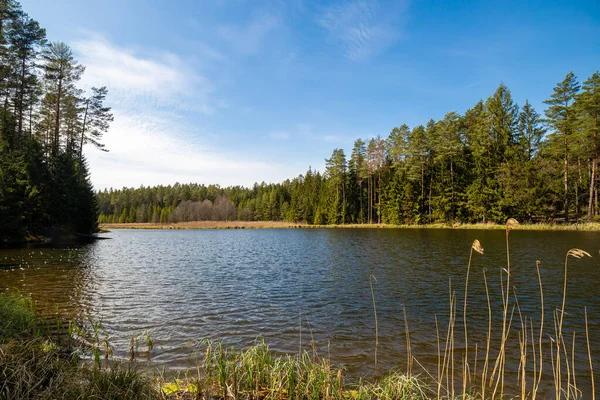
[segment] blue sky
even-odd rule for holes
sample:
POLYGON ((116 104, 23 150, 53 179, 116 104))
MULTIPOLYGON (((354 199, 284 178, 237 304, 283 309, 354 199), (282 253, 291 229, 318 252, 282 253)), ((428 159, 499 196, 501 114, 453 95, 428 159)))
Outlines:
POLYGON ((104 138, 110 153, 86 149, 96 188, 148 185, 188 182, 251 185, 256 181, 278 182, 305 172, 309 166, 321 170, 334 148, 343 148, 349 155, 354 139, 387 136, 394 126, 425 124, 429 118, 440 119, 449 111, 461 112, 491 95, 500 82, 506 83, 519 105, 527 99, 543 114, 543 100, 549 97, 553 87, 571 69, 581 81, 600 68, 600 1, 498 1, 358 0, 341 2, 204 0, 114 0, 92 1, 70 0, 20 0, 25 10, 45 27, 50 41, 66 41, 87 69, 81 84, 86 87, 105 85, 109 88, 108 102, 113 108, 116 120, 104 138))

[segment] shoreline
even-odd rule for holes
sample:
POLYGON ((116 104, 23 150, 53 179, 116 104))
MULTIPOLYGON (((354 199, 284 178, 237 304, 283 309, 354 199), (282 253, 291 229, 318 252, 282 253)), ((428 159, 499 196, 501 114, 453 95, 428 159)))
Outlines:
MULTIPOLYGON (((503 230, 507 227, 503 224, 480 223, 470 224, 456 224, 452 225, 440 223, 417 225, 366 224, 311 225, 304 223, 296 223, 280 221, 191 221, 193 222, 169 223, 116 223, 100 224, 98 229, 105 231, 111 229, 150 229, 154 230, 221 229, 332 229, 445 229, 472 230, 503 230)), ((533 224, 521 224, 511 227, 512 230, 564 231, 600 231, 600 223, 594 222, 586 222, 582 223, 565 225, 561 224, 537 223, 533 224)))

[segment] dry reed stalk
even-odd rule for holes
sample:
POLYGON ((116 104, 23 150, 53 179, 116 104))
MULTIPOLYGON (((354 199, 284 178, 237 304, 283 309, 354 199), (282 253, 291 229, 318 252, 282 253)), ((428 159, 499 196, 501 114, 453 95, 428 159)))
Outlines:
POLYGON ((551 343, 550 349, 551 347, 551 358, 553 377, 555 388, 555 399, 558 400, 560 399, 560 391, 559 378, 557 374, 556 365, 555 367, 554 346, 554 340, 551 336, 550 338, 552 343, 551 343))
POLYGON ((521 390, 521 399, 526 399, 526 374, 527 352, 527 341, 528 337, 527 326, 527 319, 524 320, 522 314, 518 300, 516 289, 513 288, 514 292, 515 302, 517 309, 521 325, 521 331, 519 334, 520 356, 520 361, 518 371, 518 377, 517 381, 520 382, 521 390))
POLYGON ((467 362, 465 357, 463 354, 462 359, 462 388, 463 386, 462 394, 462 398, 465 398, 466 394, 467 376, 467 362))
POLYGON ((377 281, 376 277, 372 275, 371 274, 369 279, 370 283, 370 286, 371 290, 373 307, 374 311, 375 325, 375 341, 374 364, 374 377, 376 373, 377 363, 378 339, 378 323, 376 305, 374 295, 373 284, 373 280, 377 281))
POLYGON ((441 374, 443 379, 445 373, 446 383, 446 397, 450 396, 449 366, 450 358, 450 341, 452 325, 453 305, 453 296, 451 288, 451 279, 449 282, 450 289, 449 290, 449 302, 450 306, 449 313, 449 318, 447 332, 444 351, 444 355, 441 374))
POLYGON ((410 333, 407 320, 405 305, 404 304, 402 305, 405 330, 406 339, 407 355, 407 373, 410 378, 412 375, 412 369, 413 365, 411 345, 410 338, 410 333))
POLYGON ((541 318, 539 334, 539 358, 540 362, 539 367, 539 374, 537 380, 535 381, 532 396, 532 400, 535 400, 539 386, 541 382, 543 369, 543 345, 542 347, 543 340, 544 318, 545 314, 544 301, 543 288, 540 270, 539 266, 541 261, 536 260, 536 268, 537 272, 540 291, 541 307, 541 318))
POLYGON ((574 394, 577 398, 577 392, 578 392, 576 379, 575 360, 575 341, 576 335, 574 331, 573 333, 573 337, 571 353, 572 361, 571 359, 572 365, 571 369, 572 371, 573 386, 574 392, 574 394))
POLYGON ((451 339, 450 343, 451 347, 451 377, 452 389, 451 387, 452 394, 452 398, 455 398, 455 368, 454 370, 455 364, 455 347, 454 330, 456 315, 456 294, 454 294, 453 299, 453 313, 452 320, 451 339))
MULTIPOLYGON (((501 358, 495 363, 495 367, 492 376, 492 380, 495 375, 497 370, 496 386, 495 384, 493 395, 492 394, 492 399, 496 398, 496 394, 499 386, 500 388, 500 398, 503 398, 504 380, 505 363, 506 361, 505 357, 506 355, 505 350, 501 350, 501 358), (498 368, 496 371, 496 366, 498 368)), ((511 310, 510 318, 508 319, 507 334, 510 332, 514 315, 515 310, 515 306, 514 304, 511 310)), ((506 342, 504 340, 504 345, 506 342)), ((491 387, 492 382, 490 382, 491 387)))
POLYGON ((574 248, 568 251, 565 258, 564 272, 563 295, 561 310, 559 325, 559 333, 562 333, 562 328, 564 312, 566 300, 567 284, 567 275, 568 257, 571 256, 575 258, 579 259, 585 256, 592 257, 589 253, 580 249, 574 248))
POLYGON ((557 351, 556 358, 554 357, 554 353, 552 353, 552 357, 554 372, 553 372, 555 384, 556 399, 560 399, 560 394, 562 391, 562 380, 560 364, 560 341, 558 333, 558 310, 554 310, 553 316, 554 320, 554 328, 555 336, 552 340, 553 343, 557 343, 556 345, 557 351))
MULTIPOLYGON (((501 384, 500 397, 503 397, 504 381, 504 367, 506 358, 505 353, 505 347, 508 336, 507 325, 507 313, 509 304, 510 288, 510 260, 509 237, 510 232, 513 227, 519 225, 518 221, 513 218, 509 218, 506 223, 505 235, 506 239, 507 266, 506 273, 507 277, 506 282, 506 295, 503 294, 504 305, 503 314, 503 325, 501 343, 500 351, 501 353, 500 359, 501 361, 500 368, 501 384)), ((501 271, 501 278, 502 276, 502 269, 501 271)))
POLYGON ((586 332, 586 337, 588 356, 590 371, 591 378, 592 392, 592 400, 595 400, 595 387, 594 378, 593 365, 590 346, 589 337, 588 320, 587 311, 587 307, 584 307, 585 328, 586 332))
MULTIPOLYGON (((471 264, 473 252, 474 250, 480 254, 484 254, 484 250, 480 243, 477 239, 473 241, 470 251, 469 259, 465 284, 465 292, 464 296, 463 317, 464 333, 465 347, 465 354, 464 369, 463 373, 465 373, 468 368, 468 342, 467 319, 467 306, 468 288, 471 264)), ((467 376, 463 376, 463 399, 466 395, 467 376)), ((469 378, 470 381, 470 375, 469 378)))
MULTIPOLYGON (((437 314, 434 315, 436 328, 437 348, 437 360, 438 358, 437 367, 437 381, 438 385, 437 392, 437 399, 439 400, 441 398, 440 395, 443 376, 442 373, 441 361, 440 342, 439 326, 437 316, 437 314)), ((588 347, 589 349, 589 345, 588 343, 588 347)))
POLYGON ((474 366, 473 373, 472 375, 475 380, 477 376, 477 371, 478 353, 478 343, 476 343, 475 345, 475 349, 474 366))
MULTIPOLYGON (((567 280, 568 262, 569 256, 579 259, 585 256, 592 257, 589 253, 580 249, 574 248, 568 251, 565 256, 563 290, 563 296, 559 319, 558 328, 556 332, 557 356, 556 364, 558 380, 558 388, 560 393, 562 385, 562 378, 560 373, 561 363, 561 355, 560 351, 561 343, 564 347, 564 342, 562 329, 565 310, 567 287, 567 280)), ((566 359, 568 384, 570 384, 570 378, 568 356, 566 359)), ((570 393, 570 389, 567 385, 567 394, 570 393)), ((566 353, 566 349, 564 349, 565 355, 566 353)))
POLYGON ((533 372, 532 379, 533 377, 532 386, 532 399, 535 399, 536 393, 537 371, 537 364, 536 347, 534 329, 534 325, 533 318, 530 318, 531 343, 533 359, 533 372))
MULTIPOLYGON (((570 391, 571 385, 571 373, 568 354, 567 347, 564 340, 564 336, 562 334, 560 337, 562 345, 563 352, 565 356, 565 361, 567 373, 567 384, 566 389, 567 393, 567 399, 569 399, 571 390, 570 391)), ((559 367, 560 369, 560 364, 559 367)))
POLYGON ((485 394, 487 379, 487 374, 489 366, 489 357, 491 338, 491 329, 492 321, 491 306, 489 294, 489 289, 486 274, 486 270, 484 269, 483 273, 486 295, 488 310, 488 328, 486 346, 486 353, 484 363, 482 370, 482 376, 481 380, 482 382, 481 386, 482 390, 481 394, 483 399, 485 399, 485 394))

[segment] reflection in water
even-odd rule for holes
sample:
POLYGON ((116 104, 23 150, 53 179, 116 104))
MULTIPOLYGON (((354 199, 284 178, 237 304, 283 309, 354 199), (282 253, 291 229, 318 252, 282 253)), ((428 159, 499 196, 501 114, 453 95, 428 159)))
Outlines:
POLYGON ((73 319, 80 318, 92 312, 93 272, 92 264, 98 243, 81 246, 60 248, 45 246, 34 246, 15 249, 0 249, 0 289, 15 289, 24 294, 32 296, 36 301, 37 311, 44 315, 54 315, 58 314, 66 318, 73 319))
MULTIPOLYGON (((14 287, 33 296, 43 306, 62 310, 64 315, 79 317, 89 313, 107 328, 117 349, 116 356, 126 357, 130 337, 150 330, 155 344, 155 361, 176 369, 189 366, 189 349, 192 342, 205 338, 221 340, 230 345, 244 348, 260 336, 277 352, 297 352, 301 341, 306 348, 314 346, 319 354, 345 366, 354 376, 372 374, 375 322, 368 276, 375 275, 374 293, 377 304, 379 331, 378 371, 406 367, 405 333, 402 306, 406 307, 414 357, 429 368, 437 363, 436 315, 443 335, 447 321, 450 290, 456 291, 458 304, 462 306, 465 274, 471 243, 478 238, 485 249, 485 255, 473 257, 469 290, 469 336, 471 345, 478 343, 481 355, 487 329, 487 310, 483 273, 486 268, 495 316, 499 319, 502 302, 499 285, 500 268, 505 267, 506 253, 503 231, 355 229, 295 230, 115 231, 109 234, 113 239, 79 247, 0 250, 0 289, 14 287)), ((552 311, 560 306, 564 257, 569 248, 578 247, 597 255, 600 233, 570 232, 535 232, 513 231, 511 235, 511 282, 517 292, 522 313, 538 327, 540 316, 539 292, 535 262, 540 259, 545 293, 547 327, 552 328, 552 311)), ((584 389, 588 383, 582 306, 587 305, 590 318, 590 338, 595 359, 600 360, 600 302, 595 293, 600 277, 599 258, 571 260, 565 332, 577 331, 578 385, 584 389)), ((514 373, 518 364, 518 342, 516 328, 508 357, 514 373)), ((517 380, 515 374, 506 377, 508 382, 517 380)), ((456 324, 462 329, 460 317, 456 324)))

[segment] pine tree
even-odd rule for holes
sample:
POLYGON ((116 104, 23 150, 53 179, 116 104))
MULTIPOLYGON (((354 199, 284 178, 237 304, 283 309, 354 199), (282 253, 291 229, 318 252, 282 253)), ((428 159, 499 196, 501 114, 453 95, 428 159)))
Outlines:
POLYGON ((41 28, 38 22, 23 14, 13 23, 12 28, 7 35, 10 46, 10 50, 13 54, 14 60, 18 67, 14 70, 15 78, 15 107, 17 116, 18 134, 23 136, 23 130, 25 115, 28 108, 31 107, 37 85, 36 62, 40 49, 45 45, 46 39, 46 34, 45 29, 41 28))
POLYGON ((75 90, 75 84, 80 78, 85 68, 77 63, 74 59, 71 49, 64 42, 54 42, 45 48, 42 55, 45 62, 45 78, 48 91, 46 97, 46 101, 53 106, 52 116, 53 118, 52 124, 51 151, 54 157, 58 154, 60 147, 61 121, 61 115, 64 99, 75 90))
POLYGON ((496 166, 503 162, 510 160, 514 153, 515 145, 517 141, 515 136, 518 112, 518 108, 513 102, 510 90, 502 83, 490 98, 486 102, 486 108, 488 113, 490 124, 489 128, 490 132, 492 164, 496 166))
POLYGON ((356 220, 360 223, 364 223, 364 212, 363 205, 364 191, 363 186, 364 180, 368 178, 366 158, 366 146, 364 141, 360 138, 355 141, 351 156, 349 167, 350 172, 358 186, 359 217, 356 220))
POLYGON ((563 175, 563 203, 565 219, 565 223, 569 223, 569 174, 570 138, 575 133, 576 115, 576 111, 574 107, 574 103, 580 88, 579 84, 573 72, 569 72, 566 76, 564 80, 558 83, 549 99, 543 102, 549 106, 545 111, 548 124, 552 127, 553 131, 551 135, 551 139, 554 143, 556 147, 563 147, 560 151, 562 153, 564 166, 563 175))
POLYGON ((591 162, 589 188, 588 215, 588 219, 593 219, 596 214, 596 208, 595 201, 597 194, 597 173, 600 151, 599 135, 600 127, 600 72, 596 71, 593 75, 584 82, 582 86, 582 91, 577 100, 577 105, 583 118, 583 134, 585 138, 586 146, 590 150, 591 162))
POLYGON ((79 136, 79 163, 81 164, 83 157, 83 145, 89 143, 101 150, 107 152, 104 144, 100 142, 104 133, 108 130, 109 124, 114 120, 110 107, 103 106, 108 92, 106 87, 97 88, 93 87, 91 96, 84 100, 85 107, 83 114, 83 119, 79 136))
POLYGON ((521 153, 524 157, 525 160, 531 160, 538 150, 541 142, 546 131, 542 126, 540 116, 527 100, 526 101, 518 116, 517 132, 518 136, 517 140, 521 149, 521 153))
POLYGON ((345 192, 347 172, 346 158, 343 149, 334 149, 331 158, 325 160, 326 162, 326 173, 325 175, 329 182, 335 189, 335 200, 331 205, 329 212, 330 217, 329 220, 337 224, 340 220, 343 225, 345 223, 346 213, 346 203, 345 192))

